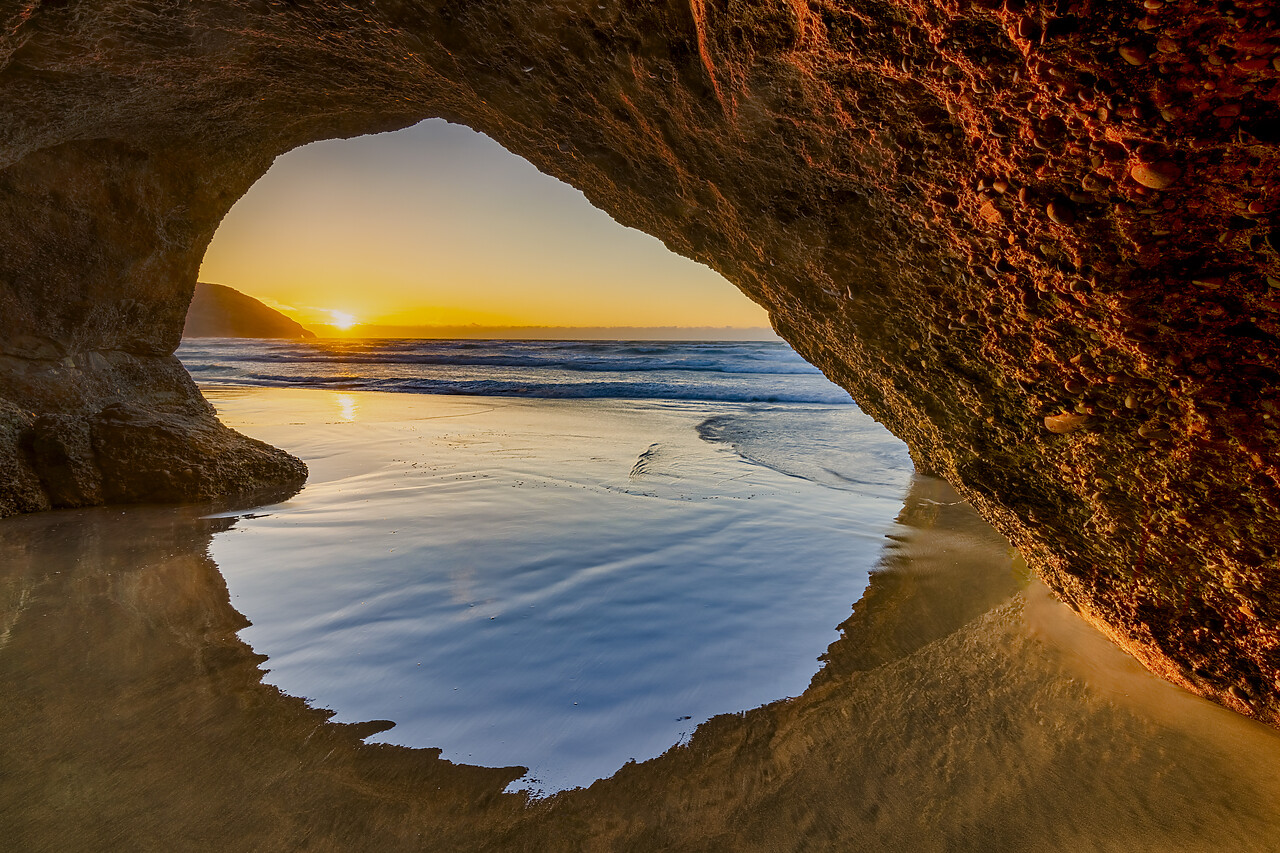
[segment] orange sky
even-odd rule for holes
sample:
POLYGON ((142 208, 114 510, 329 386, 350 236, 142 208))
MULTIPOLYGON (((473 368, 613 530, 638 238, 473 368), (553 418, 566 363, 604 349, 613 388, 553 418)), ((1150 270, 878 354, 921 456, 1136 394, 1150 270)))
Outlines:
POLYGON ((362 323, 393 325, 475 324, 498 326, 768 326, 766 313, 710 269, 670 253, 657 239, 617 224, 572 188, 549 177, 471 129, 432 120, 396 133, 316 143, 283 156, 225 218, 204 259, 200 280, 232 286, 277 307, 307 325, 334 322, 329 312, 342 312, 362 323))

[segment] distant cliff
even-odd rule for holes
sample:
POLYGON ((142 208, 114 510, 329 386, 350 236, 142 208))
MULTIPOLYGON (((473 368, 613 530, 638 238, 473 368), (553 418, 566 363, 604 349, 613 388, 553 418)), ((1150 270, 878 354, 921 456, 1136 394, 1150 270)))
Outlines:
POLYGON ((316 338, 316 335, 285 315, 269 307, 258 300, 227 286, 198 282, 186 318, 182 337, 316 338))

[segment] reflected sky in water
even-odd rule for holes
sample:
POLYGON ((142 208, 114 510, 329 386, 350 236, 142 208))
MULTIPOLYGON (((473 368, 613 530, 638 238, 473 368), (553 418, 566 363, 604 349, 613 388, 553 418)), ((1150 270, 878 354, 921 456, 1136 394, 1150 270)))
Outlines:
MULTIPOLYGON (((650 759, 689 737, 696 725, 715 714, 743 710, 804 691, 848 606, 861 595, 910 478, 911 465, 902 444, 852 406, 800 406, 597 401, 556 402, 298 392, 285 431, 255 426, 248 431, 303 456, 314 469, 305 492, 283 505, 256 512, 213 540, 210 553, 223 569, 236 606, 254 622, 243 638, 271 658, 269 682, 337 712, 338 720, 389 719, 397 724, 378 741, 442 749, 450 761, 531 768, 518 786, 546 792, 592 783, 629 761, 650 759), (341 431, 328 428, 336 404, 341 431)), ((238 403, 212 395, 233 425, 238 403)))

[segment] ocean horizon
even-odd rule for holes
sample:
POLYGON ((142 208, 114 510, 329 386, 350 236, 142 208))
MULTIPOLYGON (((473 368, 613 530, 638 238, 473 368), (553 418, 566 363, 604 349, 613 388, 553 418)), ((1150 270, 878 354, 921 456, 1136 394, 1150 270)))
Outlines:
POLYGON ((176 353, 198 382, 240 385, 570 399, 601 398, 852 405, 852 398, 782 341, 359 339, 288 340, 199 338, 184 340, 176 353))

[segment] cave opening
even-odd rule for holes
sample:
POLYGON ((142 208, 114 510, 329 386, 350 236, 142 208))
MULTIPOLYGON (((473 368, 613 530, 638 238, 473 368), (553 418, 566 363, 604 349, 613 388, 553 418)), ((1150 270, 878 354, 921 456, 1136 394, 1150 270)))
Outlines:
MULTIPOLYGON (((1262 849, 1278 836, 1275 732, 1278 710, 1276 413, 1277 266, 1276 7, 1262 0, 1217 4, 974 4, 634 3, 32 3, 6 17, 0 299, 0 568, 7 602, 0 646, 13 771, 2 774, 7 835, 29 848, 188 846, 278 848, 304 839, 390 850, 433 836, 449 849, 620 846, 1024 849, 1030 843, 1145 849, 1262 849), (538 810, 515 835, 496 772, 443 793, 431 756, 359 744, 379 723, 343 730, 256 681, 258 659, 229 639, 241 625, 200 533, 174 531, 168 510, 96 505, 201 501, 303 482, 303 462, 220 426, 173 353, 199 263, 218 221, 279 153, 311 141, 392 128, 445 112, 499 139, 625 220, 718 267, 770 307, 777 330, 850 391, 1019 545, 1040 577, 1152 671, 1232 710, 1209 707, 1100 661, 1106 650, 1056 642, 1033 617, 1073 618, 1046 596, 1010 596, 923 646, 902 643, 898 625, 922 623, 973 585, 969 574, 914 573, 869 592, 847 625, 878 625, 815 691, 703 729, 699 745, 538 810)), ((478 624, 524 655, 527 622, 479 568, 494 531, 467 521, 468 507, 498 507, 524 554, 545 529, 525 512, 559 497, 559 532, 621 538, 594 510, 616 499, 674 566, 694 565, 687 542, 713 543, 722 560, 770 542, 796 482, 840 484, 840 465, 797 477, 787 442, 821 419, 813 401, 720 399, 665 437, 689 399, 646 410, 584 396, 565 406, 649 425, 650 442, 576 443, 583 417, 557 419, 514 371, 438 396, 412 420, 351 386, 372 360, 349 340, 345 373, 269 405, 261 389, 226 384, 209 393, 230 423, 298 449, 312 464, 312 486, 290 504, 216 520, 214 550, 246 546, 284 599, 346 589, 343 606, 286 612, 295 625, 324 627, 355 654, 343 673, 391 673, 379 638, 423 622, 418 602, 381 572, 409 552, 441 554, 438 543, 401 544, 407 531, 465 537, 432 624, 478 624), (745 435, 739 413, 789 404, 800 421, 745 435), (694 471, 723 474, 736 503, 679 486, 694 471), (759 504, 767 472, 777 513, 737 522, 730 510, 759 504), (551 433, 565 453, 542 467, 528 463, 530 447, 551 433), (715 538, 675 536, 701 506, 715 538), (428 495, 442 515, 407 514, 400 499, 428 495), (624 474, 567 477, 584 459, 624 474), (328 558, 345 553, 362 569, 335 573, 328 558), (498 482, 509 500, 474 490, 498 482)), ((724 632, 714 597, 690 594, 677 619, 725 639, 719 658, 736 664, 763 639, 724 632)), ((570 580, 629 575, 640 609, 655 607, 650 573, 606 550, 581 549, 594 569, 570 580)), ((265 347, 250 360, 214 353, 194 372, 206 385, 222 369, 282 378, 283 350, 265 347)), ((303 642, 272 655, 274 671, 335 663, 303 642)), ((963 499, 934 491, 912 505, 927 528, 963 499)), ((601 705, 565 700, 565 729, 586 730, 601 705)), ((618 624, 568 643, 589 659, 618 624)), ((324 318, 354 329, 358 308, 329 304, 324 318)), ((437 633, 426 644, 465 657, 472 645, 437 633)), ((547 564, 510 563, 511 578, 546 578, 547 564)), ((575 611, 536 601, 558 629, 575 611)), ((946 529, 926 550, 950 565, 946 529)), ((599 353, 578 379, 604 379, 599 353)), ((819 534, 841 520, 811 509, 819 534)), ((805 563, 793 548, 774 563, 805 563)))
POLYGON ((608 777, 630 758, 649 758, 684 740, 706 719, 804 692, 850 603, 861 595, 911 483, 912 465, 903 445, 769 330, 766 313, 708 268, 675 255, 654 238, 618 225, 583 197, 470 129, 433 120, 396 133, 309 145, 282 157, 225 218, 205 257, 201 280, 238 288, 318 333, 319 339, 188 336, 177 352, 229 427, 300 456, 310 467, 309 485, 294 499, 240 516, 232 529, 215 533, 209 550, 251 626, 241 637, 270 660, 268 682, 337 711, 340 720, 393 719, 378 741, 443 749, 450 761, 531 768, 514 787, 550 792, 608 777))
POLYGON ((282 155, 223 219, 204 256, 200 280, 228 286, 264 301, 326 337, 553 337, 730 339, 772 339, 767 314, 709 268, 671 252, 654 237, 618 224, 575 189, 541 172, 479 132, 434 118, 393 133, 313 143, 282 155))

